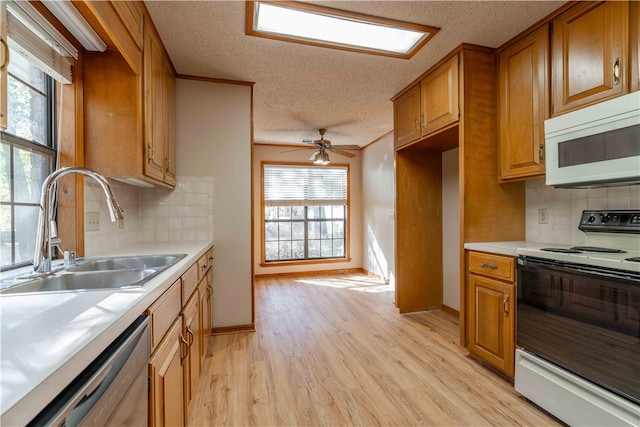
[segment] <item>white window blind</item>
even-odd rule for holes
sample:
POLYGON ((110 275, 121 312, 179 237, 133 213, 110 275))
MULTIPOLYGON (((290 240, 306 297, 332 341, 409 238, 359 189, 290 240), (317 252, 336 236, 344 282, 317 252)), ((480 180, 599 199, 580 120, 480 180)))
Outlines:
POLYGON ((9 1, 7 5, 7 33, 10 47, 15 51, 24 56, 44 72, 60 82, 67 84, 72 82, 72 58, 78 58, 78 50, 59 32, 28 2, 21 2, 9 1))
POLYGON ((302 206, 335 205, 347 205, 347 167, 311 167, 274 165, 264 165, 263 172, 264 200, 265 206, 302 206))

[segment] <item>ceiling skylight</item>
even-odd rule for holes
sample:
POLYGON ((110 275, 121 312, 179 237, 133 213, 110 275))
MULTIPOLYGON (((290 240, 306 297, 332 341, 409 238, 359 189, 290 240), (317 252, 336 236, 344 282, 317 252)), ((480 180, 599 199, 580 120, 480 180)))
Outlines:
POLYGON ((311 4, 288 1, 274 3, 248 1, 247 6, 247 26, 246 31, 248 35, 270 38, 333 48, 404 58, 410 58, 437 32, 437 28, 339 10, 311 4))

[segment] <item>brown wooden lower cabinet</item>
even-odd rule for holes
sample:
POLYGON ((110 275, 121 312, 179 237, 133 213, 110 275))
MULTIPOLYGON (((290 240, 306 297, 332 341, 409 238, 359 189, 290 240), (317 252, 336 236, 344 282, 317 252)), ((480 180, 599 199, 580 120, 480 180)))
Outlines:
POLYGON ((177 318, 154 353, 149 364, 150 386, 150 425, 155 427, 168 426, 184 426, 183 385, 184 380, 183 373, 182 358, 186 352, 181 333, 182 329, 182 318, 177 318))
MULTIPOLYGON (((514 375, 515 332, 515 283, 513 279, 509 280, 504 279, 504 270, 513 270, 515 266, 512 257, 485 254, 477 252, 468 252, 467 260, 471 259, 480 260, 479 265, 483 265, 487 271, 479 273, 474 272, 473 265, 468 262, 467 281, 468 312, 467 316, 468 334, 468 350, 510 377, 514 375)), ((512 273, 509 277, 514 277, 512 273)))
POLYGON ((200 302, 197 289, 184 308, 182 313, 183 325, 183 334, 188 344, 188 348, 187 355, 183 361, 184 383, 183 390, 185 417, 185 421, 189 418, 191 407, 195 394, 200 373, 200 351, 201 343, 200 302))
MULTIPOLYGON (((151 305, 147 311, 151 318, 152 337, 151 342, 152 353, 149 365, 150 388, 149 401, 149 424, 154 427, 173 426, 183 426, 187 423, 209 341, 211 328, 212 286, 212 269, 209 261, 206 269, 202 271, 201 275, 197 273, 197 262, 190 266, 181 277, 151 305), (202 274, 202 281, 196 281, 202 274)), ((205 255, 213 260, 211 250, 205 255)))

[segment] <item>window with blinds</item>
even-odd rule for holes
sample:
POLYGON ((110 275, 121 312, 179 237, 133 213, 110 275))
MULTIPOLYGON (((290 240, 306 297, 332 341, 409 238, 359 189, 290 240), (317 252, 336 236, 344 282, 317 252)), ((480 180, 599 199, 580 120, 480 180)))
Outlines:
POLYGON ((263 164, 263 195, 264 215, 263 228, 264 260, 266 264, 275 262, 328 259, 343 259, 347 257, 348 179, 348 167, 332 166, 271 165, 263 164))
POLYGON ((7 55, 1 70, 2 94, 7 96, 1 100, 6 103, 6 122, 1 123, 0 140, 0 271, 29 264, 33 257, 38 218, 41 187, 44 180, 54 169, 57 154, 55 136, 56 80, 62 83, 70 83, 73 57, 77 58, 78 52, 28 1, 2 1, 0 5, 0 14, 5 19, 8 43, 7 55))

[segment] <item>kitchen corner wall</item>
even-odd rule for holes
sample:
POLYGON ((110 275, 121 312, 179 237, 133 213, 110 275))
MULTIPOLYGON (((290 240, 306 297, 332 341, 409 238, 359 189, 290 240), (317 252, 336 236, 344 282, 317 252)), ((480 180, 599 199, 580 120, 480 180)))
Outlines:
POLYGON ((526 240, 533 242, 579 245, 584 243, 584 233, 578 229, 578 223, 583 210, 592 209, 598 210, 605 209, 640 209, 640 185, 589 189, 557 189, 545 185, 544 179, 526 181, 526 240), (547 215, 547 223, 541 225, 539 215, 541 209, 546 209, 547 215))
MULTIPOLYGON (((103 192, 99 185, 90 180, 85 180, 85 219, 88 211, 98 213, 100 220, 100 231, 85 231, 85 256, 93 256, 125 246, 129 246, 139 243, 177 241, 213 241, 213 177, 185 176, 178 175, 175 190, 170 190, 162 187, 152 188, 137 187, 111 180, 110 184, 117 199, 126 214, 122 229, 119 223, 112 223, 103 192)), ((85 230, 87 225, 85 220, 85 230)))

